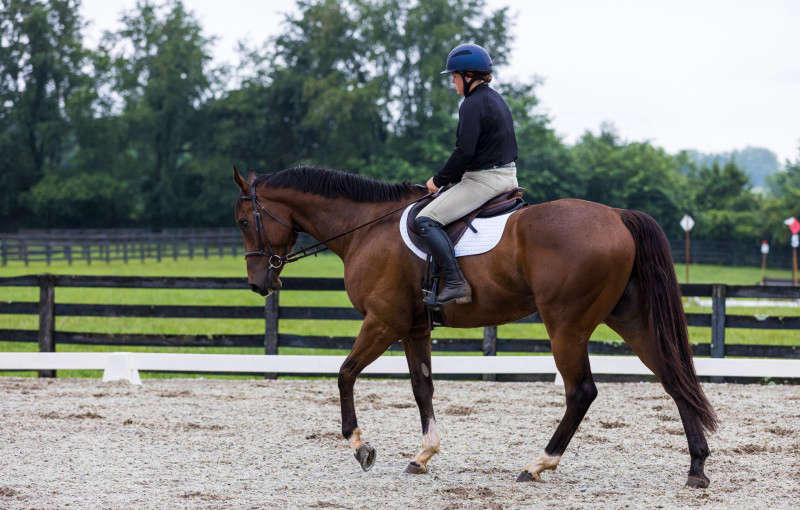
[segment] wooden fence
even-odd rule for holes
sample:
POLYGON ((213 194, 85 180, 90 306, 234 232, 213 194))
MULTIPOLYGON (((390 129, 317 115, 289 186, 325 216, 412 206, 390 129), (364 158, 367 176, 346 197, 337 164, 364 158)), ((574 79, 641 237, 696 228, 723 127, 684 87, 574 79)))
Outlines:
POLYGON ((0 235, 0 260, 4 267, 10 261, 22 261, 26 266, 32 262, 44 262, 49 266, 52 262, 65 261, 69 264, 78 261, 87 263, 120 261, 125 262, 155 260, 160 263, 164 258, 199 257, 209 258, 211 256, 238 255, 242 250, 242 238, 234 229, 213 229, 200 231, 190 230, 165 231, 157 233, 142 231, 88 231, 84 233, 39 233, 5 234, 0 235))
MULTIPOLYGON (((11 261, 22 261, 26 266, 33 262, 44 262, 48 265, 54 262, 65 261, 70 265, 74 262, 83 262, 90 265, 94 262, 104 263, 154 260, 160 262, 165 259, 222 257, 228 255, 237 256, 244 252, 241 235, 236 229, 228 228, 212 229, 170 229, 159 232, 132 229, 124 230, 48 231, 25 232, 17 234, 0 234, 0 262, 4 267, 11 261)), ((301 233, 301 244, 312 244, 311 238, 301 233)))
MULTIPOLYGON (((264 306, 130 305, 56 303, 55 287, 178 289, 244 289, 248 286, 243 278, 183 278, 43 275, 0 278, 0 286, 39 287, 39 302, 0 302, 0 314, 20 314, 39 315, 39 330, 0 329, 0 341, 27 342, 37 340, 40 352, 55 352, 56 343, 126 346, 229 347, 263 347, 265 354, 277 354, 279 347, 350 349, 354 340, 350 337, 310 336, 279 334, 279 319, 322 320, 362 320, 361 315, 351 307, 301 307, 279 306, 279 291, 266 298, 264 306), (55 331, 55 316, 264 319, 264 335, 159 335, 91 333, 55 331)), ((727 328, 800 330, 800 316, 786 317, 763 317, 726 314, 726 298, 765 298, 800 299, 800 287, 732 286, 717 284, 691 284, 680 286, 684 296, 712 297, 712 314, 687 314, 689 326, 711 327, 711 343, 694 345, 694 355, 721 358, 726 356, 800 359, 800 347, 792 346, 727 344, 724 339, 727 328)), ((492 357, 499 352, 550 353, 549 341, 544 339, 498 339, 497 327, 485 327, 482 339, 433 339, 433 351, 462 352, 477 351, 492 357)), ((343 280, 338 278, 288 278, 282 278, 285 290, 308 291, 344 291, 343 280)), ((588 344, 590 354, 633 354, 627 344, 593 341, 588 344)), ((516 322, 521 323, 541 323, 537 314, 516 322)), ((54 371, 41 371, 40 376, 54 376, 54 371)), ((395 342, 389 350, 402 350, 402 346, 395 342)))

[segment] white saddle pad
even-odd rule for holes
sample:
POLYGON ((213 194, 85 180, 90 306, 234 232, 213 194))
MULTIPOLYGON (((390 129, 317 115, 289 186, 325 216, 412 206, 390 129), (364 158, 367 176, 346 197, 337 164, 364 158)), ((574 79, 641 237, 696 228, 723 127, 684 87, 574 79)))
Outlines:
MULTIPOLYGON (((477 233, 468 228, 455 246, 456 257, 486 253, 496 246, 501 238, 507 221, 513 211, 506 214, 488 218, 475 218, 472 223, 477 233)), ((407 227, 408 214, 414 203, 405 209, 400 220, 399 225, 401 236, 407 247, 416 255, 422 259, 426 259, 426 254, 411 241, 407 227)))

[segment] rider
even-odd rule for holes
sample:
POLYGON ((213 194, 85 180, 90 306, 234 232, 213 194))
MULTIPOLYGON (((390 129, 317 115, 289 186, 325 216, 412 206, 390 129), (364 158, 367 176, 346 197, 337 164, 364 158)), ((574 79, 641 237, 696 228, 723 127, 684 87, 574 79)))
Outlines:
POLYGON ((492 198, 517 187, 516 171, 517 147, 511 112, 499 93, 488 86, 492 79, 492 61, 486 49, 474 44, 460 44, 449 53, 443 74, 450 74, 457 93, 465 97, 459 109, 456 147, 442 169, 425 183, 431 194, 448 184, 456 183, 422 209, 415 220, 415 226, 440 269, 440 290, 434 304, 443 304, 454 300, 458 303, 470 303, 471 289, 457 263, 452 242, 442 227, 467 214, 492 198))

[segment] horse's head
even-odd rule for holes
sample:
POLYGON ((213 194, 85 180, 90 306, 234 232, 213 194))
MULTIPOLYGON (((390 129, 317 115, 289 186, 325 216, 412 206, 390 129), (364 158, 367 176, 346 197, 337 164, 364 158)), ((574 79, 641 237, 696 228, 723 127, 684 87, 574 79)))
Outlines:
POLYGON ((296 229, 291 225, 290 210, 287 206, 269 198, 267 191, 262 186, 259 190, 254 183, 256 174, 250 174, 246 182, 234 167, 233 173, 234 179, 240 191, 235 207, 235 220, 242 234, 245 246, 245 256, 247 263, 248 280, 251 290, 265 296, 283 287, 279 276, 282 270, 285 256, 297 240, 298 234, 296 229))

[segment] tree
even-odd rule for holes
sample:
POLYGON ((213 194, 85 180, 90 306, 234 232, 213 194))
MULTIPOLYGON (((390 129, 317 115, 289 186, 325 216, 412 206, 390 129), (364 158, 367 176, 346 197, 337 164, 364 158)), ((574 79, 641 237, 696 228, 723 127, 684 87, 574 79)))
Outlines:
POLYGON ((485 0, 467 0, 459 3, 446 0, 431 0, 414 4, 410 7, 398 0, 386 0, 386 6, 400 30, 392 31, 381 49, 386 54, 383 73, 390 78, 389 109, 397 114, 393 118, 389 148, 392 155, 407 162, 417 170, 415 180, 423 182, 443 165, 455 145, 455 129, 458 97, 451 89, 449 76, 440 74, 444 66, 446 56, 453 47, 464 42, 473 42, 488 49, 496 66, 502 66, 506 61, 511 40, 510 29, 513 25, 506 8, 488 11, 485 0))
POLYGON ((266 143, 277 147, 273 161, 286 165, 302 162, 341 167, 385 179, 424 181, 443 164, 453 147, 458 99, 440 73, 449 50, 459 42, 470 40, 489 46, 498 65, 503 63, 507 49, 509 24, 504 9, 487 14, 484 0, 458 2, 435 0, 410 4, 396 0, 354 1, 319 0, 298 2, 299 13, 286 19, 286 31, 268 44, 264 50, 252 50, 248 56, 256 75, 243 87, 261 86, 266 96, 264 107, 270 114, 265 135, 266 143))
POLYGON ((691 174, 688 183, 693 195, 693 211, 697 221, 696 236, 707 239, 757 241, 764 224, 757 213, 761 205, 758 196, 752 192, 749 179, 745 172, 732 161, 727 162, 721 167, 716 159, 710 167, 703 167, 691 174))
POLYGON ((107 36, 104 42, 108 47, 114 90, 120 99, 121 115, 128 142, 127 150, 134 154, 136 165, 128 176, 130 191, 139 200, 132 208, 137 220, 152 226, 191 225, 194 220, 195 198, 202 190, 202 180, 188 171, 195 137, 200 127, 200 109, 212 96, 215 76, 210 67, 210 39, 205 37, 199 24, 179 0, 172 0, 158 6, 148 1, 138 1, 136 8, 122 16, 123 29, 107 36))
POLYGON ((599 136, 587 131, 572 149, 578 174, 585 184, 585 194, 583 198, 616 207, 642 210, 655 218, 669 235, 678 235, 679 229, 678 222, 683 213, 681 209, 681 192, 684 188, 684 178, 679 172, 680 160, 648 142, 622 142, 611 125, 603 125, 599 136))
MULTIPOLYGON (((260 148, 247 162, 258 164, 269 170, 304 163, 359 170, 370 164, 386 138, 386 101, 381 96, 380 82, 384 78, 375 73, 366 57, 373 42, 363 37, 363 11, 369 7, 359 2, 326 1, 298 2, 299 14, 285 18, 286 30, 261 49, 250 50, 246 56, 249 66, 256 70, 243 84, 241 90, 231 92, 217 108, 224 116, 244 114, 258 131, 242 134, 247 138, 260 137, 260 148), (249 115, 240 107, 250 101, 258 117, 249 115)), ((230 126, 240 133, 250 127, 230 126)))
POLYGON ((0 155, 0 186, 3 190, 0 200, 0 227, 7 230, 24 219, 36 218, 47 219, 32 213, 28 203, 22 199, 24 193, 49 171, 60 166, 73 141, 68 118, 68 108, 76 106, 75 97, 91 85, 83 68, 87 63, 88 54, 82 45, 80 32, 83 26, 78 14, 79 0, 2 0, 0 12, 0 155))
POLYGON ((772 175, 768 179, 768 184, 771 194, 765 201, 763 213, 763 237, 770 239, 776 243, 784 243, 788 238, 789 232, 783 222, 787 217, 794 216, 800 218, 800 156, 793 162, 787 161, 784 170, 772 175))

